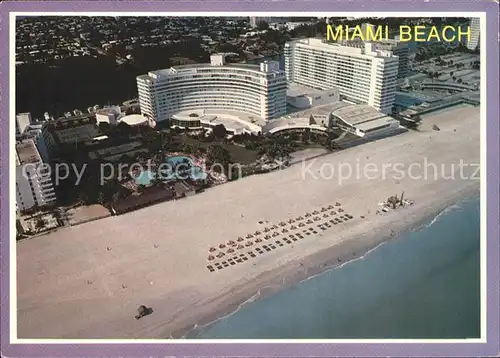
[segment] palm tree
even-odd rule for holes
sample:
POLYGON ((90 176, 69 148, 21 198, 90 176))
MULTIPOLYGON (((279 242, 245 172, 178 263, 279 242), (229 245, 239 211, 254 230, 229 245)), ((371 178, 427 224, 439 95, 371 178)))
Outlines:
POLYGON ((100 191, 97 197, 97 203, 99 203, 99 204, 104 206, 105 202, 106 202, 106 198, 105 194, 101 191, 101 193, 100 191))

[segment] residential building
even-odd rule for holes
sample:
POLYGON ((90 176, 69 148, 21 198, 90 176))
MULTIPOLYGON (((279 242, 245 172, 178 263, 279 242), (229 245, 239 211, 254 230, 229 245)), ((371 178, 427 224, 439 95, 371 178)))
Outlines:
POLYGON ((48 123, 44 122, 34 123, 29 126, 24 133, 23 138, 32 138, 42 159, 46 163, 50 163, 52 150, 54 149, 55 145, 54 139, 50 133, 48 123))
POLYGON ((394 100, 398 75, 399 59, 391 51, 378 49, 373 43, 365 43, 364 47, 348 46, 330 42, 317 38, 308 38, 288 42, 285 46, 285 68, 287 80, 302 85, 322 90, 337 88, 342 97, 355 103, 365 103, 384 113, 391 113, 392 105, 394 100))
POLYGON ((265 22, 269 24, 270 23, 272 18, 270 17, 251 17, 249 18, 250 26, 255 27, 256 27, 261 23, 265 22))
POLYGON ((16 144, 16 209, 22 211, 37 207, 41 207, 55 203, 56 199, 50 173, 50 167, 43 162, 34 142, 32 139, 26 139, 16 144))
POLYGON ((470 50, 474 50, 479 47, 480 43, 480 18, 471 18, 469 23, 471 35, 470 36, 470 41, 467 42, 467 48, 470 50))

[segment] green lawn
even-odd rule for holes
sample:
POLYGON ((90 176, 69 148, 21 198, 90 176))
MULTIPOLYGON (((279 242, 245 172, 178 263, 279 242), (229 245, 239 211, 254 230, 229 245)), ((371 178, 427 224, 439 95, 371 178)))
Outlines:
POLYGON ((185 135, 178 136, 182 144, 186 144, 197 145, 200 147, 205 148, 212 144, 219 144, 229 152, 233 162, 243 164, 249 164, 255 161, 259 157, 256 151, 250 150, 240 146, 232 144, 226 144, 222 142, 215 141, 211 142, 203 142, 185 135))

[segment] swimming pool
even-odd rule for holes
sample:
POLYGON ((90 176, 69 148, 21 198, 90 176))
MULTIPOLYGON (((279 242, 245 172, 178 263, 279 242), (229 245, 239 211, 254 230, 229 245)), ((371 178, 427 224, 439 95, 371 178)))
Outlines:
POLYGON ((136 179, 135 177, 135 180, 137 185, 141 185, 148 186, 154 178, 156 174, 148 170, 145 171, 142 171, 136 179))
MULTIPOLYGON (((186 176, 193 180, 206 180, 207 175, 202 168, 194 164, 193 158, 186 156, 174 156, 167 158, 166 163, 167 164, 161 174, 161 178, 165 180, 182 179, 186 179, 186 176), (175 169, 177 165, 188 162, 192 166, 185 172, 176 172, 175 169)), ((155 178, 156 174, 148 170, 146 170, 141 172, 139 176, 135 180, 137 185, 142 185, 146 186, 150 185, 155 178)))

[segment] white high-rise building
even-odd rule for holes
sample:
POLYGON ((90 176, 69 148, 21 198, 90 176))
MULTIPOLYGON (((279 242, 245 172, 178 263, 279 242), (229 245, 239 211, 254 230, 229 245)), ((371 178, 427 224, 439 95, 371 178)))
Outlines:
POLYGON ((250 26, 255 27, 257 27, 260 23, 265 22, 269 24, 272 20, 272 18, 270 17, 251 17, 249 18, 250 26))
POLYGON ((33 139, 27 139, 16 144, 16 209, 23 211, 35 207, 40 207, 55 203, 56 198, 48 166, 44 164, 36 147, 33 139))
POLYGON ((30 125, 23 134, 23 138, 27 139, 28 138, 33 139, 43 162, 49 163, 51 159, 50 156, 54 147, 55 147, 55 143, 53 138, 49 131, 47 122, 42 122, 40 123, 35 123, 30 125))
POLYGON ((467 48, 471 50, 474 50, 479 47, 480 41, 480 18, 471 18, 469 23, 471 35, 470 36, 470 41, 467 42, 467 48))
POLYGON ((181 111, 203 109, 207 110, 236 111, 256 116, 258 120, 267 120, 280 117, 286 114, 286 77, 284 71, 280 69, 277 61, 264 62, 259 65, 241 64, 226 64, 223 55, 211 55, 211 63, 194 65, 176 66, 168 69, 155 71, 137 77, 138 90, 141 113, 154 121, 160 121, 169 120, 172 115, 181 111))
POLYGON ((391 113, 396 90, 399 63, 399 59, 392 51, 377 49, 373 43, 365 43, 364 47, 346 46, 336 43, 327 42, 321 39, 313 38, 294 40, 285 45, 285 70, 288 81, 323 90, 337 87, 341 96, 348 100, 360 103, 365 103, 384 113, 391 113))

